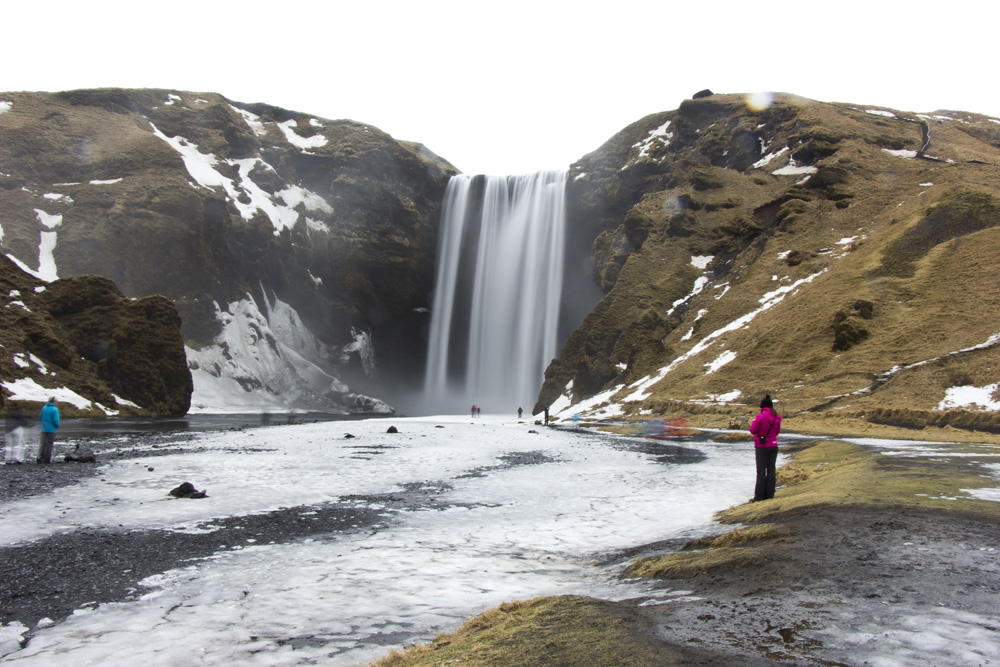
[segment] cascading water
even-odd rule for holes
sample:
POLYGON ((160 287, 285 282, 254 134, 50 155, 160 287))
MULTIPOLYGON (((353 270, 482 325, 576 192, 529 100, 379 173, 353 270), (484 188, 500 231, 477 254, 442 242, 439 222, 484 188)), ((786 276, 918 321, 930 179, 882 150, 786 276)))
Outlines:
POLYGON ((533 407, 548 364, 556 354, 563 273, 566 171, 548 171, 520 176, 454 176, 448 184, 443 206, 425 388, 427 401, 438 409, 454 409, 456 401, 479 405, 487 412, 513 412, 521 405, 529 411, 533 407))

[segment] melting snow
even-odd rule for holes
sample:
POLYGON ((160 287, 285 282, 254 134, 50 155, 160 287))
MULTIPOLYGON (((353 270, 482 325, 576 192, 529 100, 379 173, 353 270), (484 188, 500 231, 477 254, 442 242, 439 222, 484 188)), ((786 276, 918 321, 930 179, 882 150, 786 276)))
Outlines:
POLYGON ((911 150, 904 150, 882 149, 883 151, 895 156, 903 158, 915 158, 917 155, 917 151, 911 150))
POLYGON ((242 116, 244 120, 253 131, 256 136, 266 135, 267 131, 259 116, 250 112, 231 105, 230 106, 232 109, 242 116))
POLYGON ((106 463, 98 477, 0 507, 6 543, 39 539, 70 527, 201 529, 214 517, 247 515, 356 497, 358 504, 378 511, 386 506, 373 496, 431 482, 443 488, 432 506, 391 514, 379 527, 272 545, 247 543, 144 581, 149 593, 135 600, 84 608, 56 625, 39 629, 24 650, 16 646, 24 627, 11 623, 0 637, 8 661, 122 666, 138 664, 365 665, 394 646, 454 629, 467 617, 506 601, 558 594, 590 595, 613 600, 683 595, 646 582, 618 580, 620 566, 594 566, 602 555, 652 540, 698 536, 709 531, 713 512, 744 500, 752 477, 743 446, 718 443, 703 448, 704 462, 666 467, 656 457, 614 445, 621 440, 547 429, 531 434, 527 427, 486 415, 472 424, 467 416, 391 420, 401 433, 386 434, 386 421, 333 422, 192 437, 197 452, 156 456, 152 474, 143 459, 106 463), (165 492, 179 479, 190 479, 209 491, 208 499, 188 502, 166 499, 165 492), (542 464, 499 467, 500 457, 518 451, 538 452, 542 464), (358 456, 358 442, 382 452, 378 455, 358 456), (348 428, 357 439, 342 438, 348 428), (249 437, 256 448, 244 450, 249 437))
POLYGON ((36 216, 41 224, 51 230, 55 229, 61 226, 62 222, 62 215, 51 215, 40 209, 34 209, 36 216))
POLYGON ((201 186, 211 188, 222 186, 229 192, 233 189, 232 181, 216 171, 214 165, 219 162, 212 153, 204 154, 198 151, 198 146, 179 136, 168 137, 154 125, 150 122, 154 135, 166 142, 180 154, 190 175, 201 186))
POLYGON ((303 150, 325 146, 328 142, 327 138, 320 134, 314 135, 310 137, 303 137, 297 134, 293 128, 297 125, 296 120, 292 119, 282 123, 277 123, 278 126, 284 134, 288 142, 303 150))
POLYGON ((737 400, 741 395, 741 390, 734 390, 729 392, 721 394, 711 394, 707 397, 712 401, 724 404, 737 400))
POLYGON ((704 364, 708 369, 705 375, 711 374, 715 372, 725 365, 734 360, 737 356, 736 352, 729 350, 724 350, 717 358, 711 362, 704 364))
POLYGON ((320 195, 300 186, 292 185, 276 193, 276 197, 281 198, 289 207, 294 208, 300 204, 304 205, 307 210, 314 211, 319 211, 332 214, 334 210, 332 206, 320 195))
POLYGON ((92 405, 91 401, 64 387, 54 389, 43 387, 30 378, 22 378, 17 380, 0 383, 11 395, 8 400, 38 401, 45 402, 51 397, 55 397, 60 402, 70 403, 79 409, 90 409, 92 405))
POLYGON ((12 102, 6 101, 0 101, 0 114, 8 112, 12 107, 12 102))
POLYGON ((671 121, 666 121, 664 124, 657 128, 648 132, 648 137, 632 146, 632 148, 639 148, 639 152, 636 158, 642 158, 647 157, 651 149, 658 143, 664 147, 668 146, 674 134, 667 131, 671 121))
POLYGON ((714 256, 707 256, 692 256, 691 261, 691 265, 701 270, 705 270, 714 258, 714 256))
POLYGON ((896 114, 888 111, 876 109, 867 109, 866 112, 870 114, 886 117, 897 118, 896 114))
POLYGON ((693 336, 694 328, 694 324, 698 322, 708 311, 707 309, 700 309, 692 322, 692 325, 690 329, 681 339, 682 341, 689 340, 693 336))
POLYGON ((770 173, 774 175, 794 175, 811 174, 816 173, 817 168, 813 166, 798 166, 793 158, 789 158, 789 164, 770 173))
POLYGON ((165 141, 181 154, 189 173, 201 186, 211 188, 222 186, 244 219, 251 220, 259 210, 271 220, 275 235, 295 225, 300 215, 294 208, 301 204, 308 210, 332 213, 333 209, 321 196, 297 185, 290 185, 273 196, 256 184, 250 176, 257 167, 274 172, 274 168, 259 157, 225 161, 226 163, 237 167, 240 177, 239 190, 232 180, 222 175, 215 167, 219 162, 214 155, 200 153, 197 146, 180 137, 167 137, 153 125, 154 135, 165 141), (249 198, 249 203, 241 202, 241 194, 249 198), (285 205, 277 203, 276 197, 284 201, 285 205))
POLYGON ((994 395, 1000 387, 1000 383, 993 383, 982 387, 968 386, 952 387, 946 390, 944 398, 936 408, 941 411, 958 408, 962 408, 985 411, 1000 411, 1000 401, 995 399, 994 395))
POLYGON ((786 146, 776 152, 767 155, 757 162, 752 165, 752 168, 755 169, 761 168, 769 163, 774 159, 788 151, 789 147, 786 146))
POLYGON ((687 352, 679 356, 654 375, 644 377, 628 387, 635 390, 621 401, 625 402, 642 401, 650 396, 648 390, 663 379, 668 373, 682 363, 703 351, 712 345, 716 339, 728 332, 737 330, 748 325, 759 314, 769 309, 783 300, 787 294, 812 281, 823 273, 824 270, 801 279, 789 285, 784 286, 766 294, 759 300, 761 307, 744 315, 723 327, 712 332, 698 342, 687 352))

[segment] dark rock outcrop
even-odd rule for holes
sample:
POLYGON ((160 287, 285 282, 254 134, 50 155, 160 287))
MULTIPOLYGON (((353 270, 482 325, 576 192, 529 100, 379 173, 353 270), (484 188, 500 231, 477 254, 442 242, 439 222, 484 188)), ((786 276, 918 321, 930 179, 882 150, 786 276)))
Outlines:
MULTIPOLYGON (((188 411, 193 383, 187 366, 177 310, 170 301, 159 295, 130 300, 108 279, 98 276, 81 276, 45 282, 26 273, 6 257, 0 255, 0 373, 5 384, 0 393, 13 398, 33 392, 26 390, 14 391, 13 386, 36 387, 34 393, 50 393, 65 388, 81 397, 77 402, 61 400, 63 414, 102 415, 113 413, 154 416, 180 416, 188 411)), ((31 402, 44 402, 44 396, 37 396, 31 402)))

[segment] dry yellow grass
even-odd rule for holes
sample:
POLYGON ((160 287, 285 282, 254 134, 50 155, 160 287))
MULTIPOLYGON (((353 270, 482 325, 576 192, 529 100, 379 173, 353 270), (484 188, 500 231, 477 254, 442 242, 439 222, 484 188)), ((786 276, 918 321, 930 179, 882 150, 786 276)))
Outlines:
POLYGON ((795 453, 792 461, 778 470, 779 491, 773 500, 740 505, 716 514, 722 523, 751 524, 719 537, 696 541, 689 546, 704 551, 678 553, 665 556, 636 559, 628 571, 628 575, 664 578, 690 577, 710 571, 759 562, 760 552, 757 546, 764 540, 779 539, 784 534, 780 524, 760 522, 779 522, 782 513, 820 505, 910 506, 915 508, 958 509, 1000 517, 998 503, 971 498, 965 490, 996 486, 995 481, 985 476, 974 461, 975 455, 995 455, 997 448, 985 446, 954 446, 973 456, 931 463, 913 458, 887 457, 871 449, 839 441, 823 441, 802 447, 795 453))
MULTIPOLYGON (((738 391, 751 407, 767 390, 782 407, 782 414, 852 412, 860 422, 953 424, 982 431, 1000 432, 1000 422, 977 415, 934 415, 950 386, 991 384, 1000 370, 1000 346, 957 355, 949 354, 981 344, 995 334, 1000 315, 1000 275, 992 269, 1000 249, 1000 128, 984 116, 949 114, 962 120, 930 120, 932 159, 900 158, 884 149, 920 149, 923 120, 912 114, 874 115, 857 106, 809 102, 779 95, 770 111, 748 110, 736 97, 719 95, 698 103, 703 115, 678 113, 670 128, 678 130, 669 147, 655 156, 667 176, 640 181, 634 208, 624 214, 621 226, 606 233, 621 238, 638 223, 648 233, 639 251, 629 253, 611 290, 571 339, 552 369, 542 398, 558 395, 572 378, 575 390, 592 394, 621 383, 626 386, 611 402, 635 393, 632 383, 653 375, 712 336, 710 346, 675 365, 664 379, 645 390, 649 397, 623 404, 626 410, 665 418, 664 405, 738 391), (720 134, 763 133, 772 153, 784 145, 820 171, 810 179, 770 174, 786 155, 761 168, 708 167, 691 155, 713 155, 716 165, 728 139, 720 134), (688 262, 692 255, 714 256, 712 283, 678 309, 673 302, 690 294, 697 273, 688 262), (680 234, 672 228, 676 215, 670 203, 684 201, 692 227, 680 234), (844 348, 836 346, 837 322, 861 337, 844 348), (795 285, 778 304, 762 309, 762 296, 795 285), (736 356, 710 374, 705 367, 725 351, 736 356), (895 366, 904 369, 884 385, 875 380, 895 366), (697 125, 697 133, 684 134, 685 122, 697 125), (752 313, 756 316, 737 327, 726 328, 752 313)), ((625 187, 614 174, 596 175, 601 165, 584 160, 579 167, 590 178, 625 187)))
POLYGON ((436 667, 442 665, 461 665, 465 667, 610 667, 652 667, 658 665, 682 664, 668 660, 661 650, 644 640, 640 619, 611 602, 576 596, 562 596, 507 603, 470 619, 454 633, 440 635, 432 643, 394 652, 375 663, 372 667, 436 667))
POLYGON ((734 530, 713 538, 704 538, 690 542, 684 547, 685 551, 661 557, 637 558, 623 576, 631 577, 674 578, 694 576, 714 569, 731 567, 760 561, 760 551, 754 546, 763 541, 776 539, 783 535, 783 531, 775 524, 762 524, 734 530))

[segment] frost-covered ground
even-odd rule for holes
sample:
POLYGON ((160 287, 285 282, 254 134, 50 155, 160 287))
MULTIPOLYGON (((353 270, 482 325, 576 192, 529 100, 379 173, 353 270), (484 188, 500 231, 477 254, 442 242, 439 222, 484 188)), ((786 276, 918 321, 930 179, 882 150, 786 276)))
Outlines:
MULTIPOLYGON (((0 653, 9 664, 133 665, 138 664, 363 665, 394 647, 453 629, 468 617, 506 601, 552 594, 585 594, 610 599, 632 599, 658 609, 695 603, 689 591, 664 589, 651 582, 619 580, 622 550, 653 542, 717 532, 710 519, 715 511, 747 500, 752 484, 753 466, 747 443, 673 442, 578 433, 487 416, 333 422, 194 435, 175 453, 112 462, 83 483, 0 505, 0 546, 20 544, 79 529, 209 531, 213 519, 264 514, 292 507, 316 508, 347 504, 376 511, 381 517, 343 530, 265 544, 250 538, 231 542, 208 558, 193 559, 145 581, 135 600, 83 605, 66 620, 36 628, 24 648, 17 647, 29 630, 16 621, 0 629, 0 653), (165 491, 186 479, 210 494, 203 500, 168 500, 165 491)), ((984 664, 982 656, 1000 654, 1000 614, 898 605, 879 618, 848 613, 811 631, 823 641, 826 659, 860 655, 890 667, 927 664, 928 654, 940 665, 984 664)), ((947 447, 898 442, 859 442, 895 456, 949 456, 947 447)))
MULTIPOLYGON (((96 477, 47 495, 14 501, 0 508, 3 546, 82 528, 204 530, 210 519, 350 500, 385 511, 385 522, 354 531, 318 536, 290 543, 258 544, 248 541, 145 582, 148 588, 140 600, 84 607, 64 622, 37 630, 26 647, 5 656, 11 664, 240 664, 285 665, 320 660, 325 664, 362 665, 392 646, 454 628, 465 618, 506 601, 549 594, 580 593, 610 598, 681 595, 617 581, 617 567, 594 567, 595 561, 615 550, 665 538, 700 534, 709 528, 713 511, 747 499, 751 473, 744 449, 733 445, 703 445, 704 460, 665 444, 578 434, 485 416, 476 420, 454 417, 337 422, 192 436, 191 452, 111 463, 96 477), (426 500, 397 512, 384 501, 385 494, 420 487, 426 500), (165 491, 186 479, 210 494, 205 500, 167 500, 165 491), (391 423, 400 433, 385 432, 391 423)), ((25 629, 12 624, 3 629, 6 650, 13 649, 25 629)))

